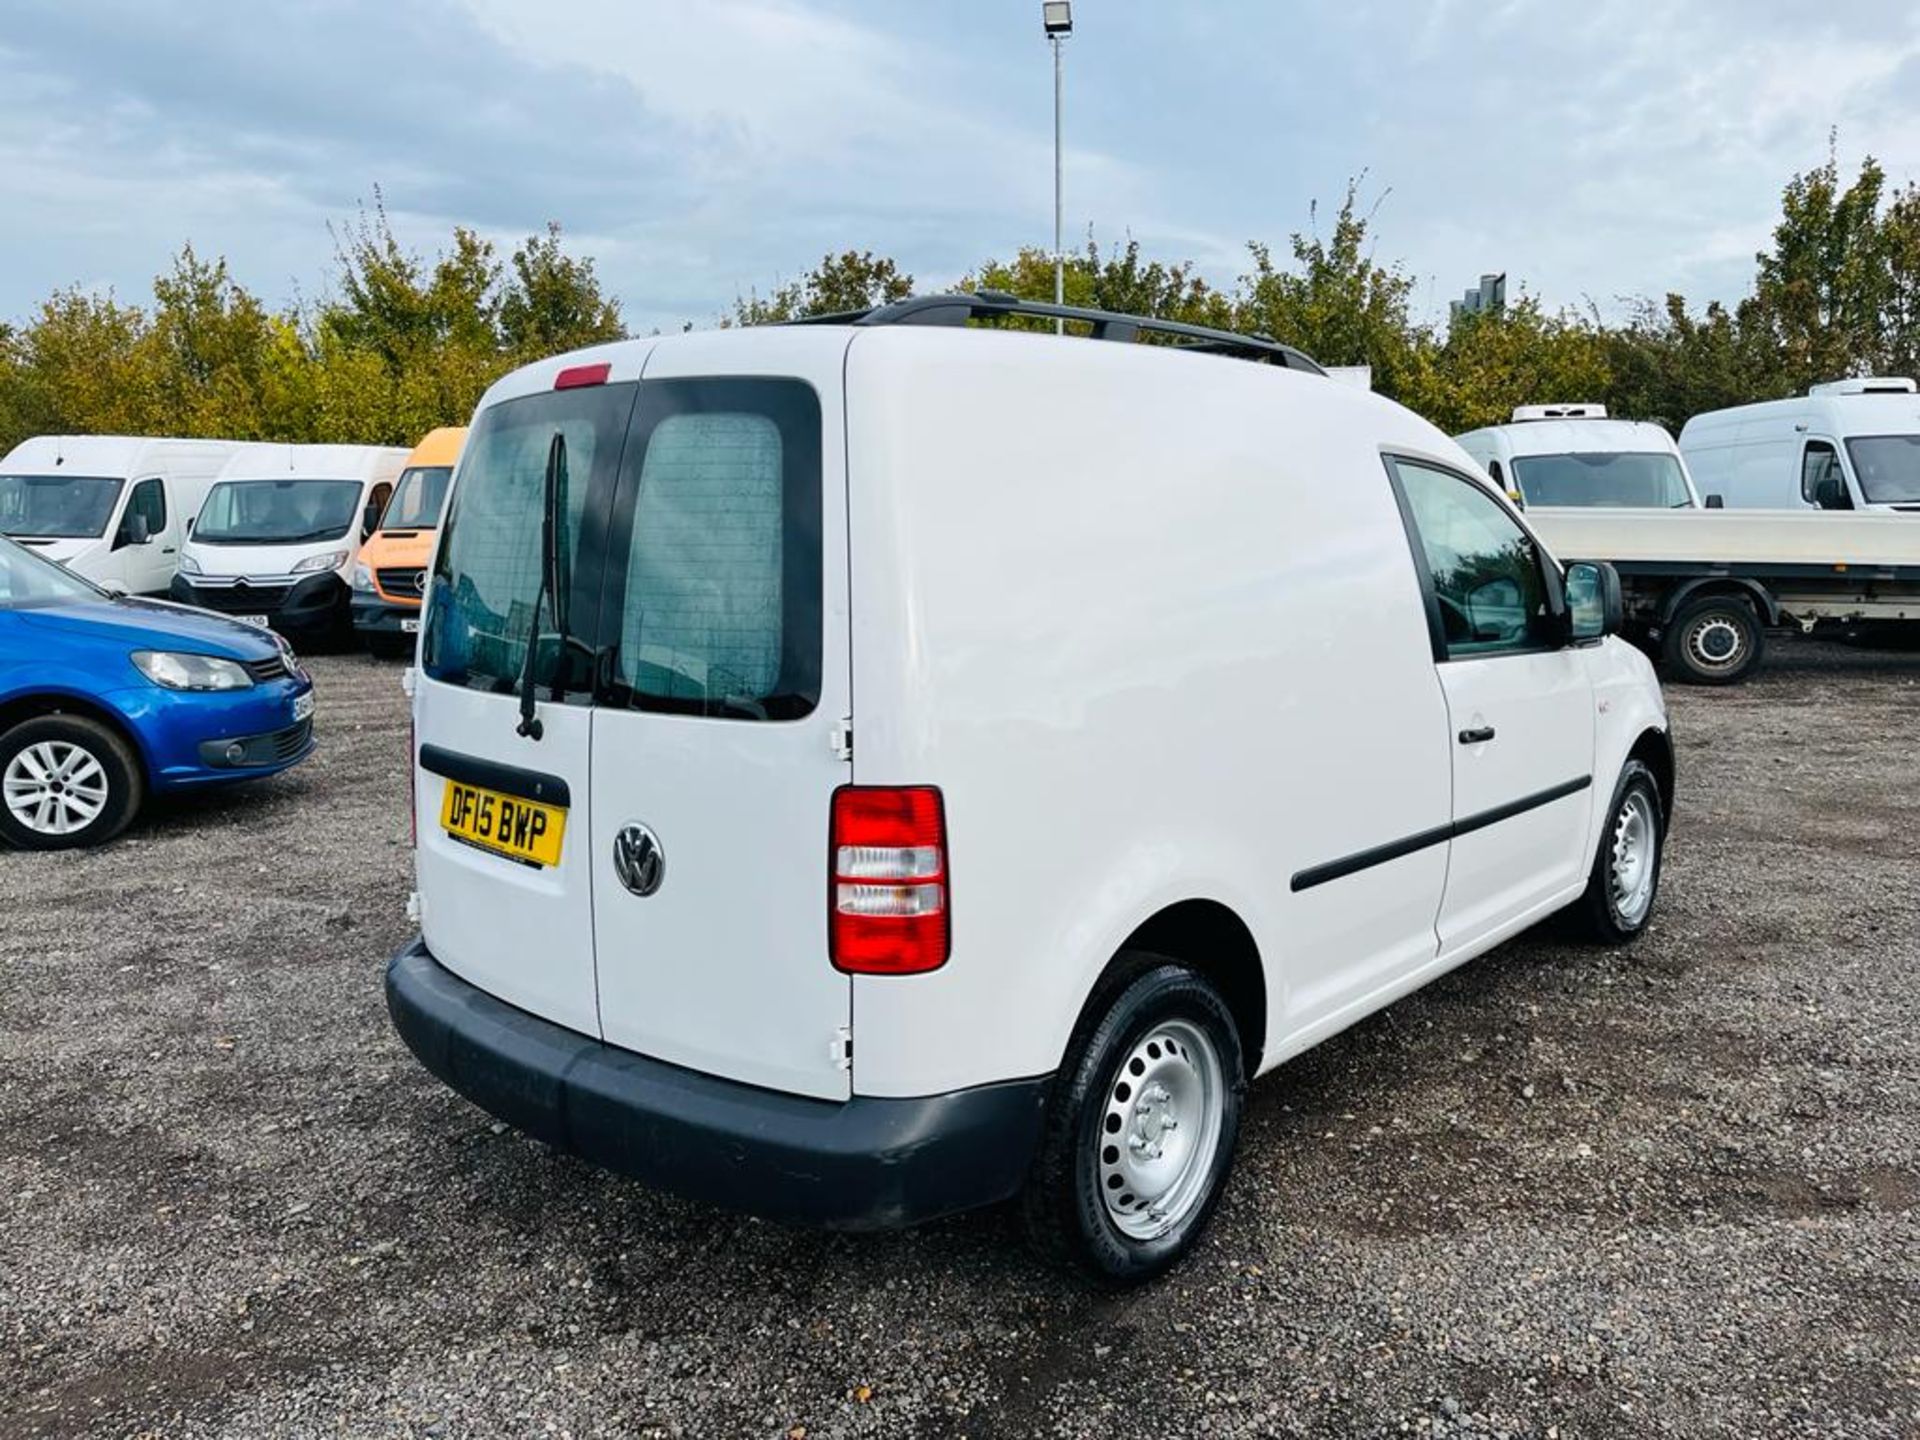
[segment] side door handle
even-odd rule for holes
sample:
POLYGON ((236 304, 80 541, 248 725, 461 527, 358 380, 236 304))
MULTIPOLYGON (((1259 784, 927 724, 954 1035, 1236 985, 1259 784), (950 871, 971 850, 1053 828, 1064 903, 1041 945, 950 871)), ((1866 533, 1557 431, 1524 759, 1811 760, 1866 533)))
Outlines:
POLYGON ((1460 744, 1465 745, 1472 745, 1487 742, 1495 738, 1496 732, 1493 726, 1481 726, 1460 730, 1457 737, 1460 744))

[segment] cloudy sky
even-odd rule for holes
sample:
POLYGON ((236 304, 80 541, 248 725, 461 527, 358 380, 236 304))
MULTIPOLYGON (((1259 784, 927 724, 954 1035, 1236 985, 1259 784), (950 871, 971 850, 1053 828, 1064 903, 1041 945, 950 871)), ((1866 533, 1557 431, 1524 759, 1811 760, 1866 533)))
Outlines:
MULTIPOLYGON (((332 249, 327 229, 380 186, 402 235, 430 250, 459 222, 506 241, 558 219, 642 328, 711 321, 736 295, 796 274, 831 246, 892 253, 930 289, 986 258, 1051 238, 1051 84, 1035 0, 11 0, 0 38, 0 207, 10 239, 0 271, 0 318, 20 317, 55 285, 104 286, 136 299, 181 241, 227 256, 241 279, 274 302, 325 287, 332 249)), ((1338 0, 1078 0, 1068 63, 1068 229, 1195 260, 1216 281, 1239 275, 1249 237, 1280 244, 1363 171, 1382 258, 1405 264, 1431 312, 1489 268, 1559 304, 1683 290, 1697 299, 1741 294, 1789 174, 1821 162, 1836 128, 1843 166, 1874 153, 1898 182, 1920 178, 1920 5, 1911 0, 1585 0, 1338 0)))

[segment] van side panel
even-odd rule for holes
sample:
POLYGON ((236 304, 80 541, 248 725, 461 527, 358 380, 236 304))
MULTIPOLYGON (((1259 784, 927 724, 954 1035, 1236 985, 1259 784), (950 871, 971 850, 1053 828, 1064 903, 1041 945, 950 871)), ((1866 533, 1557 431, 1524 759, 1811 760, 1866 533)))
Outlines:
POLYGON ((1219 900, 1249 924, 1266 966, 1269 1025, 1265 1048, 1430 961, 1446 863, 1444 842, 1295 894, 1293 875, 1448 823, 1451 741, 1417 583, 1378 445, 1397 425, 1411 442, 1465 463, 1445 437, 1373 395, 1243 362, 1024 335, 904 329, 861 332, 848 351, 849 502, 857 784, 936 783, 944 791, 951 849, 952 958, 939 972, 854 979, 855 1093, 917 1096, 1056 1069, 1089 987, 1130 933, 1162 907, 1192 898, 1219 900))

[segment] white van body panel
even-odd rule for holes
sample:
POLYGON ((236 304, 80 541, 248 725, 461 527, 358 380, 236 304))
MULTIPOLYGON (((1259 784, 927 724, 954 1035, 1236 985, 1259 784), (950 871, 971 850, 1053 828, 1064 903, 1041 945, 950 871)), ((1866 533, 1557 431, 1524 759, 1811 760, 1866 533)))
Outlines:
POLYGON ((1424 596, 1385 459, 1394 454, 1477 477, 1469 454, 1399 405, 1314 375, 1168 349, 961 328, 804 326, 632 342, 546 361, 500 382, 479 409, 551 388, 562 368, 605 362, 608 384, 717 374, 804 378, 822 401, 823 645, 822 703, 801 721, 740 722, 542 702, 543 741, 515 737, 513 696, 456 689, 422 675, 414 700, 419 742, 564 776, 573 795, 562 865, 506 885, 503 865, 443 835, 436 776, 418 769, 419 872, 426 946, 443 967, 513 1005, 653 1058, 803 1096, 922 1097, 1055 1071, 1096 978, 1139 927, 1175 904, 1220 906, 1253 936, 1266 990, 1266 1033, 1246 1038, 1267 1069, 1578 896, 1626 753, 1665 716, 1648 661, 1619 640, 1514 658, 1436 663, 1424 596), (828 798, 841 777, 862 785, 936 785, 945 797, 952 951, 942 968, 911 976, 839 975, 826 954, 828 798), (1373 862, 1331 884, 1295 888, 1301 874, 1532 790, 1590 781, 1506 826, 1373 862), (650 897, 622 894, 610 860, 613 836, 636 820, 660 833, 670 878, 650 897), (1495 726, 1500 742, 1479 750, 1456 738, 1469 724, 1495 726), (852 762, 834 753, 832 731, 851 717, 852 762), (853 1040, 849 1069, 834 1044, 836 1014, 853 1040))
POLYGON ((1803 491, 1802 471, 1805 448, 1810 441, 1825 442, 1835 449, 1854 509, 1892 510, 1920 508, 1920 502, 1873 501, 1865 491, 1847 443, 1851 439, 1880 436, 1920 436, 1920 394, 1896 393, 1820 393, 1703 413, 1688 420, 1678 441, 1703 494, 1722 496, 1726 508, 1816 510, 1803 491))
POLYGON ((1694 506, 1700 505, 1700 491, 1679 447, 1665 428, 1650 422, 1602 418, 1533 420, 1486 427, 1455 436, 1456 441, 1512 498, 1521 491, 1513 469, 1514 460, 1534 456, 1561 454, 1671 454, 1679 463, 1694 506))
MULTIPOLYGON (((363 509, 378 485, 393 485, 409 453, 406 448, 334 444, 305 445, 253 442, 236 446, 212 484, 284 481, 295 479, 358 481, 361 486, 359 508, 363 509)), ((285 582, 311 572, 298 572, 295 567, 312 556, 344 551, 345 558, 330 568, 344 580, 350 579, 361 541, 360 526, 356 521, 344 537, 329 540, 261 545, 199 543, 190 537, 183 547, 182 556, 191 557, 198 570, 187 567, 197 586, 244 578, 251 584, 285 582)))
POLYGON ((19 443, 0 462, 0 475, 68 475, 106 478, 122 482, 98 533, 83 537, 45 537, 9 531, 40 554, 57 561, 94 582, 142 595, 164 595, 172 579, 187 529, 219 471, 239 447, 236 441, 116 436, 40 436, 19 443), (152 532, 146 544, 120 543, 126 512, 140 485, 156 483, 164 496, 165 524, 152 532))

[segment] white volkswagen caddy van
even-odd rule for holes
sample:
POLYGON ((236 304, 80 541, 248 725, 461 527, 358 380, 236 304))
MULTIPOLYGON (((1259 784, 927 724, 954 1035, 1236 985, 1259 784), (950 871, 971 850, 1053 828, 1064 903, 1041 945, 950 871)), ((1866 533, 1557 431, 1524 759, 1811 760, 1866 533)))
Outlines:
POLYGON ((1115 1282, 1154 1275, 1191 1247, 1223 1189, 1249 1080, 1557 910, 1613 943, 1640 933, 1654 905, 1674 772, 1662 699, 1646 659, 1616 638, 1618 582, 1604 566, 1560 567, 1452 441, 1396 404, 1335 382, 1273 342, 980 295, 904 301, 853 320, 628 341, 532 365, 496 383, 476 411, 429 579, 414 706, 419 938, 391 960, 385 985, 395 1027, 429 1070, 506 1122, 652 1185, 768 1215, 848 1227, 898 1225, 1019 1195, 1041 1246, 1115 1282), (960 324, 1013 312, 1081 321, 1099 340, 960 324), (1157 327, 1175 344, 1117 343, 1157 327))

